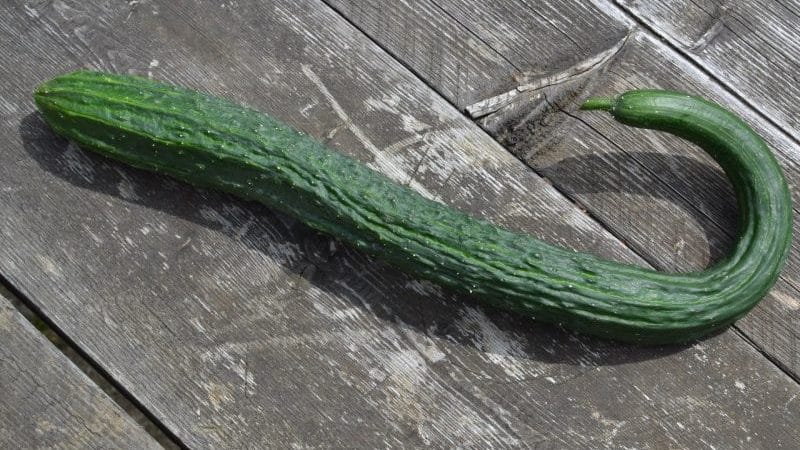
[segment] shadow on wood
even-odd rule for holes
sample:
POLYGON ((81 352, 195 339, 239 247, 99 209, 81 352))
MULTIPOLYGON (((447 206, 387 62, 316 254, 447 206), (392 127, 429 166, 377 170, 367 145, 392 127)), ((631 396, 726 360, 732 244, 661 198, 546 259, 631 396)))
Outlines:
POLYGON ((694 221, 704 233, 709 253, 707 265, 712 265, 725 257, 733 247, 737 229, 734 196, 730 183, 721 169, 691 157, 653 152, 638 151, 629 153, 591 154, 565 158, 553 164, 537 169, 540 174, 555 181, 572 198, 586 194, 614 192, 638 196, 649 200, 631 203, 629 211, 624 208, 617 213, 623 216, 637 215, 637 208, 651 208, 653 199, 666 201, 676 206, 694 221), (717 222, 707 212, 720 206, 710 203, 716 200, 708 195, 682 195, 692 192, 703 192, 709 186, 725 186, 729 192, 720 193, 727 199, 731 199, 731 213, 721 218, 722 223, 717 222), (649 185, 635 182, 622 168, 642 165, 659 179, 670 180, 670 189, 648 189, 649 185), (694 186, 677 179, 674 175, 675 167, 692 175, 693 179, 699 181, 694 186), (719 232, 724 229, 727 235, 719 232))
POLYGON ((226 194, 194 188, 186 184, 130 167, 89 152, 85 153, 53 133, 37 113, 32 113, 22 120, 19 130, 26 151, 42 169, 76 186, 159 210, 224 234, 266 255, 271 255, 270 244, 288 242, 303 251, 299 261, 282 265, 299 290, 308 283, 359 308, 401 330, 411 328, 430 338, 475 348, 484 352, 493 352, 492 343, 480 338, 481 328, 486 326, 483 314, 487 316, 492 327, 520 342, 520 356, 542 362, 592 366, 614 365, 659 358, 684 350, 687 346, 638 347, 570 333, 557 327, 483 306, 467 296, 428 286, 348 246, 332 240, 296 220, 257 203, 240 200, 226 194), (209 205, 213 210, 223 211, 232 204, 241 206, 233 209, 229 221, 242 223, 241 210, 258 222, 242 234, 202 214, 200 205, 209 205), (70 158, 80 157, 94 169, 90 179, 70 168, 70 158), (120 196, 119 185, 124 176, 136 187, 136 196, 120 196))

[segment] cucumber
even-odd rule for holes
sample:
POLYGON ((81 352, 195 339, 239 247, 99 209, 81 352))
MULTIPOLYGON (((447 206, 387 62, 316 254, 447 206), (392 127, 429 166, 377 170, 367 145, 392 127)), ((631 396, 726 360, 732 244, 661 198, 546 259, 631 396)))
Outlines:
POLYGON ((646 90, 628 92, 612 99, 598 98, 588 100, 583 108, 607 110, 622 124, 665 131, 699 144, 721 165, 733 184, 739 207, 739 238, 729 256, 706 270, 692 273, 666 273, 604 260, 591 255, 552 246, 527 235, 511 232, 426 198, 268 116, 218 98, 136 77, 81 71, 56 77, 40 86, 35 93, 35 102, 52 129, 83 147, 142 169, 162 173, 195 185, 222 190, 293 215, 315 229, 342 240, 413 275, 471 295, 488 304, 596 336, 644 344, 678 343, 696 339, 729 325, 752 308, 773 286, 790 247, 792 211, 789 192, 778 164, 762 139, 735 115, 710 102, 678 92, 646 90))

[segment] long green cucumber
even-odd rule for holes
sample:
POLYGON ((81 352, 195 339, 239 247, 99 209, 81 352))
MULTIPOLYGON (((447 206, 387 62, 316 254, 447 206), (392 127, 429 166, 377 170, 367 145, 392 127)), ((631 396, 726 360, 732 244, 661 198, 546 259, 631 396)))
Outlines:
POLYGON ((662 91, 631 91, 613 99, 590 99, 583 109, 604 109, 625 125, 666 131, 701 146, 721 165, 734 187, 739 207, 739 236, 729 256, 704 271, 689 273, 665 273, 600 259, 594 256, 552 246, 527 235, 511 232, 430 200, 268 116, 221 99, 137 77, 80 71, 63 75, 40 85, 35 94, 35 101, 51 128, 83 147, 140 168, 166 174, 195 185, 219 189, 291 214, 314 228, 338 238, 409 273, 471 295, 490 304, 582 332, 625 341, 652 344, 690 341, 729 325, 752 308, 773 286, 790 247, 792 211, 789 192, 778 164, 761 138, 735 115, 710 102, 681 93, 662 91))

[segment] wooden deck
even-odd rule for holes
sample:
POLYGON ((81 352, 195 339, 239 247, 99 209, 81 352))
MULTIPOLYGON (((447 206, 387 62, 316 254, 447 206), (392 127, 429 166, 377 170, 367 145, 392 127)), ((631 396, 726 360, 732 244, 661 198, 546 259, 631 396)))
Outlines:
POLYGON ((735 238, 736 203, 722 171, 694 146, 662 134, 623 127, 603 114, 576 111, 582 98, 644 87, 675 88, 708 97, 737 112, 767 139, 785 170, 795 199, 800 198, 800 82, 800 2, 787 0, 642 2, 631 0, 375 1, 9 0, 0 9, 0 281, 127 400, 123 407, 25 319, 4 295, 0 300, 0 447, 115 448, 375 448, 379 447, 646 448, 800 448, 800 244, 796 238, 786 267, 771 294, 731 329, 691 345, 646 349, 598 340, 479 306, 470 299, 406 276, 277 212, 218 193, 200 190, 91 155, 53 134, 37 114, 30 95, 37 83, 80 67, 139 74, 224 96, 271 114, 426 195, 502 225, 566 247, 661 270, 697 270, 723 257, 735 238))

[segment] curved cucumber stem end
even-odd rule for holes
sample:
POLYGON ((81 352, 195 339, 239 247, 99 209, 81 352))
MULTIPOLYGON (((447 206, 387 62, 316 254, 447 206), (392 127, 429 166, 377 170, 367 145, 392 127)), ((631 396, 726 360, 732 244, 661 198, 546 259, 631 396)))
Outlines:
POLYGON ((601 110, 610 111, 613 107, 616 101, 614 98, 606 97, 591 97, 582 104, 580 108, 582 110, 601 110))

